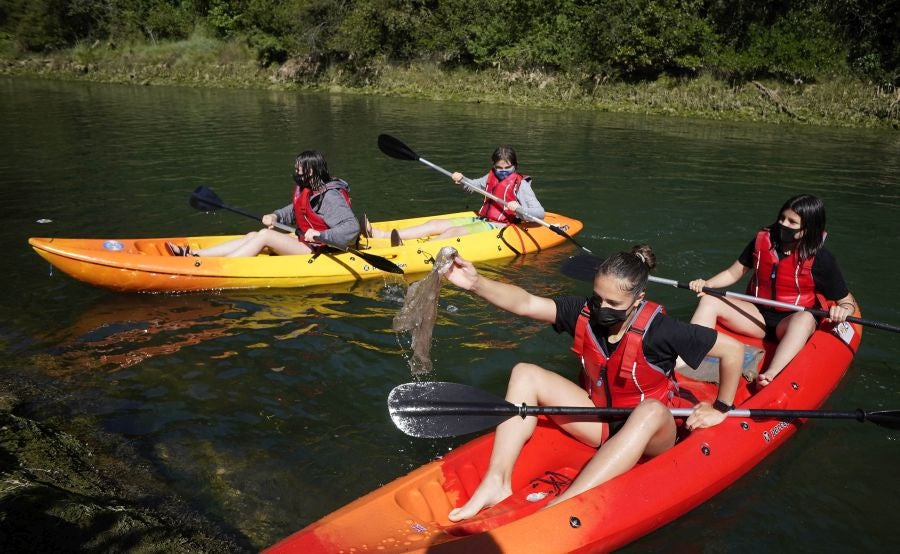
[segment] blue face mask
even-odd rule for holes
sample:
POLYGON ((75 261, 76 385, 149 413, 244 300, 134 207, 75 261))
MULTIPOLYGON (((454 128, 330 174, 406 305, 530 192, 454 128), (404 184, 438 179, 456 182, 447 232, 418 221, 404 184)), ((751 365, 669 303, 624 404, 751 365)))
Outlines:
POLYGON ((513 173, 515 172, 515 167, 510 167, 512 168, 502 170, 494 169, 494 173, 498 180, 502 181, 513 173))

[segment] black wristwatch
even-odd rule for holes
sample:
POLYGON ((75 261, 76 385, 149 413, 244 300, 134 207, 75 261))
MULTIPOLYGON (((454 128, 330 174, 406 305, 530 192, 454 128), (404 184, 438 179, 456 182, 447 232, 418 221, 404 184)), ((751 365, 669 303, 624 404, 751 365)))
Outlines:
POLYGON ((722 413, 726 413, 734 409, 735 407, 734 405, 730 405, 725 403, 718 399, 713 403, 713 408, 722 413))

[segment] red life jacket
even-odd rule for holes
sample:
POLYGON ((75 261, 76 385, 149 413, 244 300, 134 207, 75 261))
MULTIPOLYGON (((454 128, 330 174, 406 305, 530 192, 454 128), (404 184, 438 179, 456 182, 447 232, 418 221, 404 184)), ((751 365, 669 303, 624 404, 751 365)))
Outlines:
MULTIPOLYGON (((747 293, 762 298, 767 298, 804 307, 815 307, 817 302, 812 271, 814 256, 801 261, 796 247, 790 255, 779 260, 778 255, 772 243, 769 228, 764 228, 756 234, 753 260, 755 272, 748 284, 747 293)), ((788 311, 781 308, 773 308, 780 311, 788 311)))
POLYGON ((674 406, 678 388, 674 375, 670 376, 662 369, 648 362, 643 352, 642 341, 644 333, 657 314, 666 312, 662 306, 653 302, 645 301, 635 309, 639 311, 613 354, 609 355, 604 342, 595 336, 589 324, 591 309, 588 303, 583 307, 576 324, 572 349, 582 360, 584 385, 596 407, 635 407, 646 398, 654 398, 669 406, 674 406))
MULTIPOLYGON (((516 200, 518 191, 521 183, 523 179, 528 179, 528 176, 514 172, 501 181, 498 180, 493 170, 488 173, 485 191, 501 199, 506 203, 516 200)), ((508 210, 501 204, 489 198, 485 197, 484 203, 477 214, 481 217, 493 221, 504 223, 514 221, 518 217, 515 211, 508 210)))
POLYGON ((326 191, 334 189, 340 191, 350 206, 351 202, 347 183, 339 179, 337 179, 328 183, 318 191, 314 191, 307 187, 296 187, 293 197, 293 204, 296 222, 302 240, 302 234, 311 228, 321 232, 329 229, 329 227, 321 216, 313 210, 312 203, 313 199, 325 193, 326 191))

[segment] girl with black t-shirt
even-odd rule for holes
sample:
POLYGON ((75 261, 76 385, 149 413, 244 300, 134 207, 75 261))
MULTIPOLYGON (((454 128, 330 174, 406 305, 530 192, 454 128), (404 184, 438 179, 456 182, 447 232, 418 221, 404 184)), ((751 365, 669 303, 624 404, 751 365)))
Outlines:
POLYGON ((803 194, 789 199, 782 207, 774 224, 759 231, 732 265, 708 280, 698 279, 690 282, 690 287, 702 298, 690 322, 712 328, 718 323, 738 333, 759 338, 780 340, 766 371, 757 376, 758 385, 767 386, 801 350, 818 325, 814 316, 807 311, 795 311, 758 305, 745 301, 702 294, 703 287, 724 288, 737 282, 747 273, 753 271, 747 294, 811 308, 817 305, 817 294, 834 303, 828 309, 828 320, 841 323, 856 310, 856 301, 849 291, 833 254, 825 248, 825 210, 823 202, 818 197, 803 194))

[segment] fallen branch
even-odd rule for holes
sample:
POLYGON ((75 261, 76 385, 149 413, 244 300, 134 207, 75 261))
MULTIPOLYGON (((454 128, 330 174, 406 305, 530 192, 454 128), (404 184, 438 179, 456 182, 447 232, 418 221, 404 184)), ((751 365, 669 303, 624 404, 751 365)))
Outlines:
POLYGON ((779 109, 781 111, 796 119, 803 121, 803 117, 795 113, 782 102, 778 96, 778 92, 766 87, 757 81, 751 81, 752 84, 759 90, 761 94, 776 105, 779 109))

